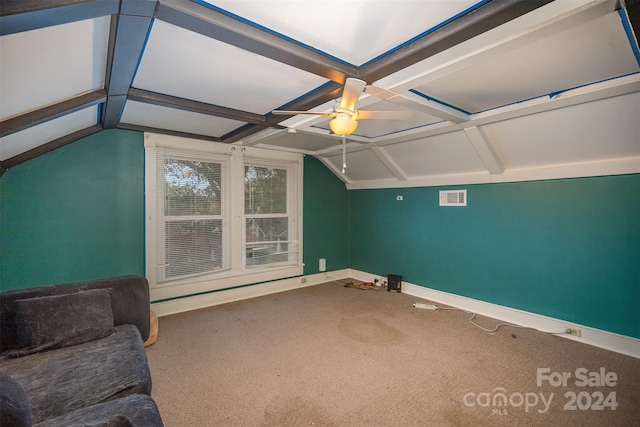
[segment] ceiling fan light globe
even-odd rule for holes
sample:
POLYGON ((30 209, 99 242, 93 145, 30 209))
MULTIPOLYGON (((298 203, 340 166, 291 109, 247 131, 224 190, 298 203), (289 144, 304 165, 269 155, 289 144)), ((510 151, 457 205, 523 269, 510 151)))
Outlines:
POLYGON ((328 123, 331 130, 334 134, 341 135, 349 135, 355 131, 359 123, 348 115, 343 113, 340 113, 328 123))

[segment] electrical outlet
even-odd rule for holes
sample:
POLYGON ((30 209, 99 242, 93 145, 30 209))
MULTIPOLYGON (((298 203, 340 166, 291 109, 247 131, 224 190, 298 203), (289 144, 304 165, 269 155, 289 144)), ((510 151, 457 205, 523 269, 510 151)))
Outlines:
POLYGON ((565 329, 566 333, 579 337, 581 337, 581 329, 570 327, 565 327, 565 329))

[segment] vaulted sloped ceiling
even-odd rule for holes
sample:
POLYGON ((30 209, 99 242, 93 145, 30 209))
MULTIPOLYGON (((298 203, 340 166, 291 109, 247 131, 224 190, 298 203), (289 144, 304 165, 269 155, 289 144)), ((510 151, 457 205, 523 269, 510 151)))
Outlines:
POLYGON ((640 2, 616 0, 454 0, 345 0, 341 1, 247 0, 56 0, 2 0, 0 14, 0 171, 104 129, 119 128, 161 133, 216 142, 300 152, 318 157, 351 188, 363 188, 496 182, 640 172, 640 52, 638 48, 640 2), (329 132, 328 117, 311 115, 284 116, 271 114, 276 109, 330 112, 339 97, 346 77, 358 77, 368 84, 357 105, 362 110, 412 110, 412 118, 403 121, 363 120, 346 142, 347 169, 341 173, 343 158, 341 139, 329 132))

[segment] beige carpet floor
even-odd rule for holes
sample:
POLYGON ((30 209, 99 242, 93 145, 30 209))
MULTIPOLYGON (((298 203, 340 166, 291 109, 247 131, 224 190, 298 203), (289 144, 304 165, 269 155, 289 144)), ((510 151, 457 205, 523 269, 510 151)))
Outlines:
MULTIPOLYGON (((412 304, 416 299, 404 294, 349 288, 330 283, 160 318, 158 340, 147 350, 153 381, 153 394, 167 427, 200 426, 640 426, 640 360, 534 330, 503 327, 490 334, 468 323, 469 314, 460 311, 415 309, 412 304), (538 369, 546 369, 555 387, 546 379, 538 386, 538 369), (561 380, 563 371, 569 373, 565 385, 561 380)), ((474 320, 489 329, 499 321, 479 316, 474 320)))

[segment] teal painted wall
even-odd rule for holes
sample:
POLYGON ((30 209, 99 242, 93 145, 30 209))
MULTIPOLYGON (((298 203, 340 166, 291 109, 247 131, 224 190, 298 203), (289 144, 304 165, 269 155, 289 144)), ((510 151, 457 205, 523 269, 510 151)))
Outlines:
MULTIPOLYGON (((318 258, 326 258, 328 271, 350 267, 378 274, 400 274, 411 283, 640 338, 640 175, 631 175, 564 180, 463 186, 468 190, 469 207, 438 207, 438 187, 347 191, 343 183, 315 158, 306 156, 304 176, 304 274, 318 273, 318 258), (396 195, 404 195, 404 201, 396 201, 396 195)), ((123 274, 144 274, 144 153, 142 133, 109 129, 9 169, 0 180, 0 290, 6 290, 123 274)))
POLYGON ((326 258, 327 271, 337 270, 349 267, 348 192, 343 182, 338 178, 318 160, 310 156, 306 156, 304 164, 304 245, 303 256, 305 265, 304 270, 305 275, 319 273, 319 258, 326 258))
POLYGON ((406 282, 573 322, 634 337, 640 338, 640 174, 560 180, 447 187, 446 189, 466 188, 468 192, 468 207, 438 207, 438 187, 350 191, 350 267, 377 274, 400 274, 406 282), (403 195, 404 201, 396 201, 396 195, 403 195))
MULTIPOLYGON (((107 130, 83 139, 9 169, 0 179, 0 291, 125 274, 144 274, 144 152, 142 133, 123 130, 107 130)), ((318 258, 326 257, 329 270, 348 268, 348 195, 344 184, 315 158, 306 157, 304 171, 304 247, 305 275, 318 272, 318 258)))
POLYGON ((143 134, 121 130, 103 131, 11 168, 0 179, 0 290, 6 290, 125 274, 144 274, 144 165, 143 134))

